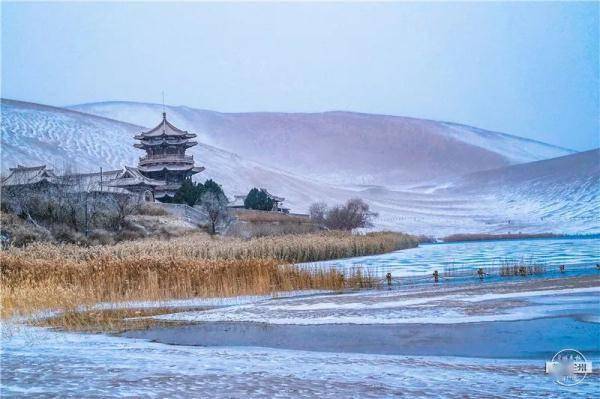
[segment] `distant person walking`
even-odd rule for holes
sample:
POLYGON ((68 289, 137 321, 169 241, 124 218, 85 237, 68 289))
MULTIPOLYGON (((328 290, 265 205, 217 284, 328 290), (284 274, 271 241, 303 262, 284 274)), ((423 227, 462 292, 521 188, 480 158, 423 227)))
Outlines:
POLYGON ((478 268, 477 273, 481 281, 482 279, 483 281, 484 276, 488 273, 485 273, 483 268, 478 268))
POLYGON ((439 274, 437 270, 436 269, 433 273, 434 281, 436 283, 438 283, 439 279, 439 274))
POLYGON ((388 272, 386 275, 386 277, 388 288, 391 288, 392 282, 392 276, 391 272, 388 272))

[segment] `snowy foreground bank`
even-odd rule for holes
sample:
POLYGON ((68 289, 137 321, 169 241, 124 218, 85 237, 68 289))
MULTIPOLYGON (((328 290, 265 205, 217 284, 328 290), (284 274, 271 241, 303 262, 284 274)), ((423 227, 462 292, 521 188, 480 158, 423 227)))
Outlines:
POLYGON ((130 337, 53 332, 44 329, 20 326, 3 327, 1 397, 196 397, 200 398, 273 397, 451 397, 594 397, 600 392, 600 374, 588 375, 582 384, 570 388, 558 385, 544 371, 544 362, 556 351, 574 345, 596 364, 599 359, 600 293, 597 275, 561 279, 513 280, 509 283, 478 283, 462 286, 430 286, 352 293, 339 295, 319 293, 309 296, 274 299, 256 298, 256 303, 236 299, 237 304, 196 312, 184 312, 161 316, 162 320, 182 320, 191 324, 128 333, 130 337), (480 355, 454 355, 495 334, 515 346, 497 341, 505 354, 490 352, 480 355), (300 348, 307 342, 320 342, 320 349, 300 350, 293 346, 299 341, 300 348), (207 329, 223 328, 219 343, 207 329), (333 337, 339 337, 338 347, 327 347, 333 337), (193 336, 198 346, 181 345, 193 336), (266 331, 270 341, 260 342, 261 331, 266 331), (423 357, 418 348, 433 348, 423 357), (418 350, 415 354, 403 346, 402 342, 418 350), (304 335, 293 331, 311 327, 304 335), (355 341, 347 340, 353 332, 358 334, 355 341), (153 339, 179 345, 148 341, 153 339), (256 338, 261 346, 251 343, 256 338))
POLYGON ((327 353, 256 348, 210 348, 168 345, 144 341, 99 335, 66 334, 26 329, 6 341, 2 352, 3 377, 2 397, 149 397, 233 398, 238 397, 322 397, 329 398, 352 397, 394 397, 405 395, 412 397, 506 396, 555 397, 559 392, 571 397, 590 397, 598 383, 598 378, 587 378, 583 385, 567 388, 559 386, 543 373, 543 365, 540 361, 475 359, 442 357, 418 357, 327 353))

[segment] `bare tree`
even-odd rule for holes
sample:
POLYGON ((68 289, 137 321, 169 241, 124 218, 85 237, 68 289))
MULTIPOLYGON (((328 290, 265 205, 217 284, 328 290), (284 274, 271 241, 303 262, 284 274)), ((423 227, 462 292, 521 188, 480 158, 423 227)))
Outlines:
POLYGON ((349 231, 356 228, 367 227, 372 226, 371 220, 378 215, 370 210, 369 205, 361 199, 356 198, 348 200, 345 205, 338 205, 326 211, 325 224, 329 229, 344 230, 349 231))
POLYGON ((38 221, 36 220, 44 203, 50 195, 50 187, 40 184, 34 188, 28 185, 19 185, 7 187, 2 187, 2 208, 20 216, 29 222, 39 227, 38 221))
POLYGON ((203 209, 207 214, 211 225, 211 234, 215 234, 216 230, 216 225, 229 219, 229 214, 227 206, 228 201, 225 195, 211 191, 207 191, 201 195, 200 202, 203 209))
POLYGON ((126 217, 132 214, 137 210, 140 205, 139 201, 135 196, 128 193, 119 193, 111 196, 112 201, 114 208, 116 212, 115 216, 116 220, 116 226, 119 230, 124 224, 126 217))
POLYGON ((311 220, 319 225, 325 225, 326 220, 326 216, 328 209, 326 202, 316 202, 311 205, 309 209, 309 214, 311 220))

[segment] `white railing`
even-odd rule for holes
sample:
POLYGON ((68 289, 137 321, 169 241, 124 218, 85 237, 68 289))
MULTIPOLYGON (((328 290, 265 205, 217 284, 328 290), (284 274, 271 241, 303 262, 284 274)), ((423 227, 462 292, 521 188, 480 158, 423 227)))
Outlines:
POLYGON ((167 154, 163 154, 161 155, 150 155, 144 156, 139 158, 140 165, 156 163, 167 162, 178 162, 193 163, 194 161, 193 156, 189 155, 167 154))

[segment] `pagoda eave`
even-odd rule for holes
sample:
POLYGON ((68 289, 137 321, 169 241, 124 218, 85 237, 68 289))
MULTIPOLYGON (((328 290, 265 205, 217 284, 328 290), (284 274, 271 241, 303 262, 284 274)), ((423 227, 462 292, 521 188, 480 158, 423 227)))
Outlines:
MULTIPOLYGON (((199 168, 192 165, 163 165, 149 166, 145 166, 139 165, 138 169, 143 172, 149 172, 172 171, 191 171, 199 168)), ((196 173, 198 172, 193 172, 196 173)))
POLYGON ((173 133, 157 132, 151 134, 147 133, 143 133, 139 135, 134 136, 134 139, 140 140, 149 139, 176 138, 187 139, 191 139, 197 137, 197 135, 193 133, 173 133))
POLYGON ((186 147, 184 148, 189 148, 197 145, 199 143, 196 141, 192 141, 182 140, 178 142, 174 142, 165 140, 159 141, 143 141, 140 143, 135 143, 134 146, 135 148, 144 149, 153 147, 164 146, 178 146, 180 145, 186 147))

